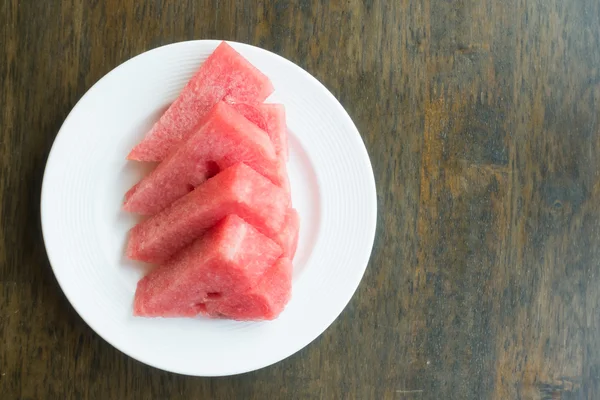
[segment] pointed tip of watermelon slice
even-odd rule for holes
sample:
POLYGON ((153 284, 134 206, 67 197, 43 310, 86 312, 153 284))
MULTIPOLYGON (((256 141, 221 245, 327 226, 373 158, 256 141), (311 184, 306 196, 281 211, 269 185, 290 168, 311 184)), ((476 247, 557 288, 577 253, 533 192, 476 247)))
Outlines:
POLYGON ((127 156, 126 159, 131 161, 146 162, 160 162, 164 157, 148 148, 147 144, 145 142, 141 142, 133 148, 127 156))
POLYGON ((127 243, 125 252, 128 259, 135 260, 138 258, 138 250, 136 244, 137 242, 134 240, 132 240, 133 235, 135 235, 134 231, 135 227, 130 231, 129 235, 129 239, 127 243))
POLYGON ((138 187, 139 187, 139 182, 136 184, 127 191, 124 197, 124 202, 122 208, 125 211, 131 211, 131 202, 132 198, 136 192, 138 187))

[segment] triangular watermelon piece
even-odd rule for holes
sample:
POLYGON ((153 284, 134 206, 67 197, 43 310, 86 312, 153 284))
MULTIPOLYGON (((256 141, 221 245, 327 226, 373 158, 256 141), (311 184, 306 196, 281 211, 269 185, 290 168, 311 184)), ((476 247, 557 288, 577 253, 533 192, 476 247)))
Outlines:
POLYGON ((227 316, 231 310, 232 317, 247 316, 256 319, 271 317, 283 308, 289 297, 289 284, 285 279, 272 277, 271 267, 281 255, 281 248, 275 243, 236 215, 230 215, 187 248, 182 251, 170 262, 153 270, 138 283, 134 304, 134 315, 152 317, 189 317, 204 313, 211 313, 207 309, 207 303, 218 305, 218 312, 227 316), (240 314, 237 305, 241 300, 250 310, 240 314), (257 305, 251 306, 251 301, 257 305))
POLYGON ((279 233, 283 228, 289 202, 288 194, 281 188, 274 185, 267 179, 242 162, 224 170, 161 212, 135 226, 131 231, 127 251, 128 258, 158 264, 165 262, 177 252, 187 246, 226 216, 232 214, 236 214, 252 225, 262 233, 276 241, 280 239, 279 233))
POLYGON ((232 101, 259 103, 265 100, 273 91, 273 87, 269 79, 230 46, 223 41, 202 65, 177 98, 151 129, 144 139, 128 154, 128 159, 140 161, 162 161, 183 139, 187 138, 202 119, 212 108, 218 102, 225 98, 232 101))
POLYGON ((267 134, 224 102, 219 102, 212 110, 199 129, 161 163, 155 170, 136 185, 126 194, 124 207, 126 211, 147 215, 152 215, 160 211, 195 188, 215 173, 236 163, 243 162, 289 192, 289 185, 285 168, 277 157, 267 134))

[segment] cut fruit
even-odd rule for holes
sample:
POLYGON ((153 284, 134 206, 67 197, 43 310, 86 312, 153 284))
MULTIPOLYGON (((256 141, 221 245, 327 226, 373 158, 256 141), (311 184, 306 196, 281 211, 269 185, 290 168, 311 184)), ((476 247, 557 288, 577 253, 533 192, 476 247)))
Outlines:
POLYGON ((269 79, 230 46, 226 42, 222 42, 203 64, 185 87, 178 97, 151 129, 144 139, 128 154, 128 159, 140 161, 150 161, 154 162, 164 160, 179 143, 193 133, 194 129, 216 103, 225 98, 231 101, 259 103, 265 100, 273 91, 273 87, 269 79))
POLYGON ((289 258, 282 257, 266 271, 257 285, 245 292, 237 293, 217 299, 209 299, 201 305, 202 311, 200 313, 215 317, 225 317, 237 320, 272 320, 279 316, 290 299, 292 287, 292 264, 289 258))
POLYGON ((269 79, 226 43, 222 42, 201 66, 176 99, 143 139, 128 155, 128 159, 160 163, 153 171, 125 194, 124 210, 151 217, 131 229, 126 251, 128 258, 160 265, 138 282, 134 303, 134 315, 144 317, 194 317, 199 315, 240 320, 271 320, 278 317, 290 299, 292 286, 292 262, 298 243, 300 221, 298 212, 292 208, 289 178, 287 173, 288 143, 285 107, 281 104, 266 104, 262 102, 274 91, 269 79))
POLYGON ((289 202, 288 194, 281 188, 274 185, 267 179, 243 163, 239 163, 221 172, 161 212, 135 226, 131 231, 127 251, 128 258, 153 263, 164 263, 177 252, 191 243, 227 215, 236 214, 252 225, 262 233, 276 241, 279 239, 279 231, 282 230, 289 202))
POLYGON ((220 101, 213 109, 200 128, 180 146, 149 175, 129 190, 125 197, 124 210, 145 215, 153 215, 188 193, 215 173, 214 168, 222 170, 236 163, 243 162, 289 192, 289 185, 285 168, 280 162, 266 133, 245 118, 229 105, 220 101))
POLYGON ((152 317, 189 317, 210 311, 214 304, 219 304, 222 311, 235 310, 240 300, 237 296, 248 297, 256 304, 249 312, 235 314, 254 318, 269 317, 288 301, 285 296, 289 290, 282 278, 273 277, 272 267, 282 253, 279 246, 236 215, 230 215, 203 236, 181 252, 170 262, 151 271, 148 275, 138 282, 134 304, 134 315, 152 317))

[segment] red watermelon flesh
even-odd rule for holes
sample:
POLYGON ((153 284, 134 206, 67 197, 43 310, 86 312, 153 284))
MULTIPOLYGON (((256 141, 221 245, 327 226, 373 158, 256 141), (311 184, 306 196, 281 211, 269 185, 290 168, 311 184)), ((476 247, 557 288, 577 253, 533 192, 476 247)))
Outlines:
POLYGON ((216 103, 225 98, 242 102, 259 103, 265 100, 273 91, 273 87, 269 79, 248 61, 225 42, 222 42, 202 65, 177 98, 151 129, 144 139, 128 154, 128 159, 142 161, 162 161, 183 139, 187 138, 202 119, 212 108, 216 103))
POLYGON ((253 318, 260 318, 263 314, 270 317, 273 313, 270 308, 276 308, 283 301, 288 290, 287 284, 280 279, 276 281, 265 274, 281 255, 281 247, 262 234, 236 215, 230 215, 224 219, 191 245, 179 253, 173 260, 153 270, 138 283, 134 304, 134 315, 152 317, 175 317, 192 316, 206 312, 205 303, 220 303, 225 310, 230 303, 237 304, 239 295, 263 290, 265 280, 270 279, 277 290, 265 295, 274 306, 265 309, 260 302, 253 301, 262 306, 253 308, 263 313, 252 313, 253 318))
POLYGON ((285 107, 281 104, 275 104, 265 103, 261 104, 239 103, 233 103, 232 106, 245 117, 256 125, 268 134, 277 154, 286 162, 288 158, 287 135, 287 130, 285 112, 285 107))
POLYGON ((289 192, 289 185, 286 171, 276 156, 272 145, 266 133, 249 121, 224 102, 219 102, 213 109, 201 127, 169 156, 150 174, 128 191, 125 197, 124 210, 145 215, 152 215, 160 211, 198 186, 214 173, 212 166, 216 165, 220 170, 239 162, 245 163, 289 192))
POLYGON ((237 320, 272 320, 279 316, 288 302, 291 296, 292 284, 292 264, 289 258, 282 257, 266 271, 256 286, 244 292, 224 296, 221 298, 209 298, 201 308, 203 314, 215 317, 225 317, 237 320))
POLYGON ((132 259, 159 264, 166 261, 179 251, 191 243, 227 215, 236 214, 252 225, 262 233, 274 240, 279 240, 278 233, 282 229, 289 203, 288 194, 282 189, 274 185, 267 179, 242 162, 224 170, 161 212, 135 226, 131 231, 126 255, 132 259))
POLYGON ((279 232, 276 241, 281 244, 285 256, 293 260, 297 247, 299 234, 300 220, 299 215, 294 208, 289 208, 286 214, 285 220, 282 228, 279 232))

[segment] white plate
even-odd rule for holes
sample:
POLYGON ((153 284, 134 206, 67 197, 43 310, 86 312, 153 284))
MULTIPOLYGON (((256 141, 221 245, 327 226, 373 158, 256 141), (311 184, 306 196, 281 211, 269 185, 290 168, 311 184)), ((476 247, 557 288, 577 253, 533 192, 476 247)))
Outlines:
POLYGON ((132 317, 132 303, 137 282, 144 269, 123 257, 128 230, 135 224, 135 218, 121 211, 123 195, 145 173, 138 163, 125 161, 127 153, 145 134, 219 42, 206 40, 177 43, 146 52, 117 67, 94 85, 76 105, 64 123, 54 142, 47 164, 43 183, 41 209, 43 233, 49 259, 62 290, 81 317, 103 338, 125 354, 154 367, 183 374, 202 376, 232 375, 264 367, 286 358, 311 342, 331 324, 350 300, 364 274, 373 244, 376 224, 376 189, 368 154, 352 120, 331 93, 312 76, 288 60, 262 49, 234 42, 232 46, 270 78, 277 90, 267 101, 285 104, 290 135, 290 160, 288 166, 293 194, 293 203, 301 216, 301 231, 298 251, 294 261, 293 298, 277 320, 269 322, 240 322, 205 319, 146 319, 132 317))

